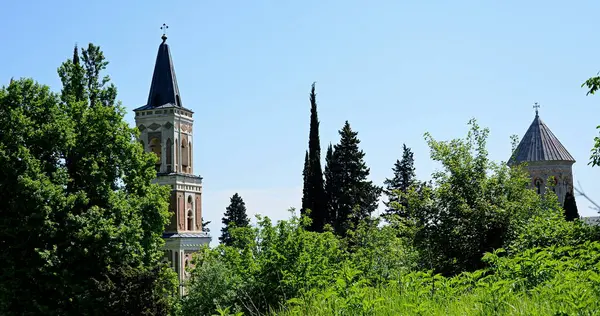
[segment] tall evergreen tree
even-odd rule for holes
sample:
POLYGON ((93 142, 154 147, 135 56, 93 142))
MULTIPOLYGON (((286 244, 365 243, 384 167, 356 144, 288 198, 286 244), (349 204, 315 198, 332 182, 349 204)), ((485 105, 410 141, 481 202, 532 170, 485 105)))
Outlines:
POLYGON ((226 209, 222 222, 224 226, 221 230, 222 234, 219 238, 220 242, 226 245, 232 245, 233 240, 230 234, 229 230, 233 223, 236 227, 249 227, 250 221, 247 215, 246 210, 245 204, 241 196, 237 192, 230 198, 230 205, 226 209))
POLYGON ((308 151, 306 151, 305 156, 304 166, 302 174, 303 176, 303 187, 302 206, 300 211, 301 215, 303 215, 307 212, 305 211, 310 208, 308 203, 309 197, 309 191, 310 193, 309 186, 310 182, 308 181, 308 177, 310 170, 309 155, 308 151))
POLYGON ((303 210, 310 209, 310 217, 312 220, 311 230, 321 232, 325 223, 327 215, 327 203, 324 186, 323 173, 321 165, 321 152, 319 132, 319 123, 317 111, 317 107, 315 85, 313 82, 310 94, 311 112, 309 138, 308 165, 305 160, 305 170, 307 170, 304 176, 304 188, 306 189, 303 193, 303 210))
POLYGON ((72 64, 79 65, 79 59, 78 48, 77 43, 74 47, 73 58, 72 62, 74 63, 72 64))
POLYGON ((332 150, 330 156, 328 152, 328 177, 330 182, 327 188, 330 190, 329 195, 332 199, 329 205, 331 214, 335 214, 334 226, 338 234, 345 235, 346 231, 371 215, 378 207, 378 200, 382 189, 366 179, 370 175, 370 170, 366 165, 364 161, 365 154, 358 146, 360 142, 357 132, 353 132, 347 120, 344 126, 339 132, 341 137, 340 143, 335 145, 332 150))
POLYGON ((338 202, 336 198, 339 194, 338 189, 340 186, 340 182, 337 180, 340 174, 339 170, 339 166, 334 156, 333 147, 331 143, 330 143, 327 149, 326 156, 326 163, 324 172, 325 182, 325 189, 327 205, 327 214, 326 223, 330 225, 335 228, 337 220, 337 216, 336 212, 338 208, 338 202))
POLYGON ((394 174, 393 178, 384 180, 385 187, 384 194, 387 196, 388 200, 384 202, 386 207, 385 214, 387 215, 396 214, 404 218, 406 215, 403 209, 398 209, 393 206, 393 202, 398 203, 403 206, 404 210, 407 207, 407 202, 405 198, 401 198, 393 191, 399 191, 406 193, 410 187, 416 183, 415 178, 416 177, 415 173, 413 151, 403 143, 403 154, 401 160, 397 160, 392 169, 394 174))
POLYGON ((566 220, 568 221, 572 221, 579 218, 581 216, 579 216, 575 198, 571 191, 568 191, 565 196, 565 199, 563 207, 565 215, 566 220))

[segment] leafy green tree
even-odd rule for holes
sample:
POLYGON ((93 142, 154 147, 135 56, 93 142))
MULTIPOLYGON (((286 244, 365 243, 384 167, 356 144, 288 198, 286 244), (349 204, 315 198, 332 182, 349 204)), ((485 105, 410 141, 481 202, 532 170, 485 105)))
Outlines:
POLYGON ((315 83, 313 83, 311 89, 310 95, 311 111, 308 158, 305 162, 304 169, 304 185, 302 215, 307 208, 311 210, 309 216, 312 220, 311 229, 313 231, 321 232, 327 220, 327 203, 324 185, 323 173, 321 165, 321 152, 319 132, 319 123, 317 111, 317 107, 315 87, 315 83))
POLYGON ((384 202, 386 208, 385 213, 386 215, 395 214, 405 218, 407 214, 406 214, 405 210, 407 206, 406 199, 397 194, 397 190, 403 193, 407 193, 410 187, 416 184, 413 151, 403 143, 403 152, 402 159, 396 161, 392 170, 394 176, 390 179, 385 179, 384 183, 385 187, 384 194, 387 196, 388 200, 384 202), (397 203, 403 207, 391 207, 393 203, 397 203))
POLYGON ((344 258, 339 239, 330 232, 319 233, 306 230, 307 224, 305 219, 292 216, 290 220, 279 221, 274 225, 269 218, 257 216, 257 227, 236 227, 229 231, 234 241, 232 247, 222 244, 213 249, 207 249, 196 256, 195 267, 191 272, 189 295, 183 299, 182 309, 188 315, 212 315, 217 307, 224 308, 228 307, 234 312, 241 311, 249 315, 262 315, 272 311, 288 300, 310 294, 315 290, 320 289, 333 282, 333 276, 339 267, 339 262, 344 258))
POLYGON ((422 255, 421 261, 424 268, 432 268, 438 272, 450 275, 466 271, 473 271, 483 266, 481 258, 484 253, 504 246, 514 237, 516 228, 524 224, 534 211, 540 209, 539 198, 533 190, 527 188, 529 177, 520 165, 513 168, 490 161, 487 155, 486 144, 488 130, 480 128, 475 121, 470 120, 471 129, 465 139, 456 139, 449 141, 437 141, 427 132, 426 138, 431 151, 431 158, 442 165, 442 169, 432 175, 434 187, 423 186, 420 193, 415 189, 409 190, 407 197, 411 218, 416 221, 414 237, 415 245, 422 255))
POLYGON ((587 242, 597 240, 600 235, 600 228, 594 225, 589 225, 581 221, 566 218, 565 210, 560 205, 557 197, 552 190, 547 190, 542 199, 539 199, 537 205, 531 208, 528 217, 518 225, 515 226, 513 239, 504 246, 511 254, 518 254, 534 248, 573 246, 587 242))
POLYGON ((343 236, 347 230, 357 225, 363 220, 370 218, 371 213, 377 209, 379 197, 382 189, 367 179, 370 171, 364 160, 365 153, 359 149, 360 140, 358 138, 358 133, 351 129, 350 125, 347 120, 339 132, 341 139, 327 154, 327 172, 328 182, 327 187, 330 191, 326 193, 330 198, 330 213, 335 216, 330 219, 337 233, 343 236))
POLYGON ((226 209, 222 222, 224 225, 221 230, 222 234, 219 238, 220 242, 226 245, 231 246, 233 243, 233 239, 230 233, 230 229, 233 227, 249 227, 250 221, 247 215, 246 210, 245 204, 241 196, 237 192, 230 198, 230 205, 226 209))
POLYGON ((115 102, 117 89, 108 83, 108 77, 99 78, 107 64, 99 48, 91 44, 83 52, 83 66, 77 62, 77 53, 58 69, 64 86, 60 98, 46 87, 29 79, 21 79, 0 90, 0 183, 0 198, 3 202, 3 211, 0 220, 0 239, 4 248, 0 260, 4 273, 0 274, 0 314, 39 315, 163 315, 170 313, 176 289, 174 272, 161 264, 163 240, 161 236, 168 219, 168 188, 151 183, 156 175, 153 167, 156 157, 144 152, 136 139, 136 129, 128 126, 124 119, 125 109, 115 102))
MULTIPOLYGON (((593 166, 600 166, 600 136, 596 136, 594 139, 594 146, 593 146, 589 164, 593 166)), ((596 76, 588 79, 581 85, 587 87, 588 91, 585 95, 595 94, 600 87, 600 76, 596 76)), ((600 125, 595 128, 600 129, 600 125)))
POLYGON ((568 191, 565 196, 565 200, 563 205, 564 213, 565 217, 567 221, 572 221, 579 218, 578 210, 577 207, 575 197, 571 191, 568 191))

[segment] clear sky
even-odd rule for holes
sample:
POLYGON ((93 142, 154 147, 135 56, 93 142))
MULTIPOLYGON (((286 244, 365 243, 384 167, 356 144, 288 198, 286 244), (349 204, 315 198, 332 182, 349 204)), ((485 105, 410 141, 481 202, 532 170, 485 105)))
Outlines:
MULTIPOLYGON (((510 154, 510 134, 523 135, 534 117, 533 102, 541 103, 540 116, 575 158, 574 177, 588 194, 600 203, 600 168, 588 167, 589 154, 600 123, 599 96, 586 97, 581 82, 600 71, 597 15, 600 10, 600 1, 347 1, 320 0, 292 1, 3 1, 1 6, 2 36, 0 85, 6 85, 11 77, 31 77, 58 90, 61 86, 55 69, 71 55, 74 43, 84 46, 91 42, 100 45, 109 61, 108 72, 119 91, 118 98, 129 111, 146 103, 163 22, 169 25, 168 37, 184 106, 195 110, 195 171, 204 177, 204 214, 216 239, 219 234, 220 220, 231 195, 238 191, 245 200, 250 214, 259 213, 278 219, 289 217, 288 208, 300 206, 303 161, 308 142, 309 110, 308 95, 312 81, 316 81, 322 148, 338 140, 337 132, 347 119, 359 134, 373 181, 381 184, 406 143, 415 153, 417 176, 427 180, 438 165, 431 162, 423 134, 428 131, 438 140, 466 136, 468 120, 473 117, 491 130, 488 146, 491 159, 506 160, 510 154)), ((596 215, 583 197, 576 199, 581 215, 596 215)), ((133 124, 131 111, 126 119, 133 124)))

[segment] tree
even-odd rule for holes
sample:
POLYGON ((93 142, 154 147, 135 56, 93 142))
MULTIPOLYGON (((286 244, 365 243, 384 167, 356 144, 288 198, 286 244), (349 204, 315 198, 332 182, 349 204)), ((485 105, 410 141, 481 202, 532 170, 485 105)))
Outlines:
POLYGON ((169 218, 168 207, 169 189, 152 183, 156 175, 153 167, 156 157, 143 151, 136 139, 136 129, 130 128, 124 119, 125 109, 115 102, 117 89, 112 85, 106 86, 108 78, 98 79, 107 64, 98 47, 91 44, 83 52, 84 67, 68 59, 58 70, 64 86, 60 98, 47 87, 28 79, 15 80, 6 88, 0 89, 0 175, 0 196, 3 206, 0 222, 0 239, 3 251, 0 260, 4 272, 0 276, 0 314, 39 315, 105 315, 168 314, 176 289, 174 272, 161 264, 163 241, 161 237, 169 218), (90 86, 96 87, 97 100, 88 99, 90 86))
MULTIPOLYGON (((600 166, 600 136, 596 136, 594 139, 594 145, 591 151, 592 153, 590 159, 589 165, 596 166, 600 166)), ((596 76, 590 78, 584 82, 581 86, 584 87, 584 86, 588 88, 586 95, 595 94, 600 88, 600 76, 596 76)), ((600 125, 595 128, 600 129, 600 125)))
POLYGON ((309 156, 308 151, 306 151, 305 156, 304 166, 302 174, 303 176, 303 187, 302 206, 300 211, 301 215, 305 215, 306 214, 306 210, 310 210, 309 201, 310 195, 309 183, 310 185, 309 178, 310 169, 309 156))
POLYGON ((357 147, 360 143, 357 132, 353 132, 347 120, 344 126, 339 132, 341 137, 340 142, 333 147, 330 154, 328 149, 328 171, 329 175, 328 194, 332 200, 330 204, 331 208, 331 214, 336 214, 333 222, 337 233, 344 236, 349 228, 354 227, 361 221, 367 219, 378 206, 378 200, 382 190, 379 186, 374 185, 372 181, 367 180, 370 170, 364 161, 365 153, 357 147))
POLYGON ((489 131, 478 126, 475 120, 470 120, 471 128, 465 139, 456 139, 449 141, 436 141, 428 132, 425 136, 431 151, 431 158, 442 165, 442 169, 432 174, 433 186, 425 185, 418 189, 412 187, 406 195, 409 215, 414 221, 414 245, 421 254, 421 263, 424 268, 448 275, 452 275, 465 271, 471 271, 484 267, 481 259, 483 254, 508 245, 512 238, 517 235, 516 230, 534 214, 541 214, 549 207, 559 208, 557 201, 548 199, 541 201, 539 196, 526 186, 530 181, 527 174, 521 166, 509 167, 502 163, 495 163, 489 160, 486 147, 486 142, 489 131))
POLYGON ((410 148, 403 144, 403 152, 402 159, 396 161, 392 170, 394 175, 392 179, 385 179, 384 184, 387 188, 383 191, 389 200, 384 203, 386 207, 385 215, 396 214, 402 217, 406 217, 406 212, 404 211, 407 207, 406 198, 397 195, 397 190, 403 193, 407 193, 409 188, 416 183, 413 153, 410 148), (399 203, 403 208, 391 207, 393 203, 399 203))
POLYGON ((319 132, 319 125, 316 99, 315 84, 313 82, 310 94, 311 112, 309 138, 308 160, 305 159, 304 171, 304 187, 302 213, 307 209, 311 209, 310 216, 312 222, 310 230, 319 232, 323 231, 327 215, 327 201, 324 186, 323 173, 321 165, 321 152, 319 132))
POLYGON ((210 232, 210 228, 209 230, 208 225, 212 222, 210 221, 204 221, 203 217, 201 218, 202 226, 202 231, 205 232, 210 232))
POLYGON ((567 221, 572 221, 579 218, 579 216, 575 198, 574 194, 570 191, 568 191, 565 196, 565 199, 563 207, 564 211, 564 214, 567 221))
POLYGON ((336 213, 339 208, 339 204, 337 198, 339 194, 339 188, 341 184, 339 180, 340 172, 338 163, 334 156, 332 143, 330 143, 327 149, 326 156, 326 163, 324 172, 325 180, 325 187, 327 206, 327 216, 326 223, 330 225, 335 229, 337 220, 337 213, 336 213))
POLYGON ((247 215, 246 210, 245 204, 241 196, 237 192, 230 198, 230 205, 226 209, 222 222, 224 226, 221 230, 222 234, 219 239, 221 243, 230 246, 233 244, 233 239, 230 233, 230 229, 233 227, 249 227, 250 221, 247 215))

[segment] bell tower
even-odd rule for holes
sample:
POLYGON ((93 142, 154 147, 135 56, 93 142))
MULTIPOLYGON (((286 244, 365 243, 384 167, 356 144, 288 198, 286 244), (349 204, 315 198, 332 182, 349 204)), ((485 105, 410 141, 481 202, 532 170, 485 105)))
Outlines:
POLYGON ((541 119, 538 112, 539 105, 535 102, 535 117, 509 161, 509 165, 513 165, 522 163, 526 163, 526 169, 530 175, 531 179, 530 185, 539 194, 544 194, 547 187, 551 188, 557 194, 559 203, 563 206, 567 192, 573 193, 573 179, 572 166, 576 161, 541 119), (547 183, 549 178, 552 179, 553 183, 547 183))
MULTIPOLYGON (((166 42, 167 36, 163 32, 162 41, 159 47, 148 98, 146 104, 134 110, 136 125, 140 132, 139 140, 145 151, 153 153, 159 158, 155 166, 157 173, 156 183, 171 187, 171 194, 169 208, 171 219, 163 235, 165 242, 165 261, 169 262, 178 275, 182 285, 186 278, 186 269, 190 263, 192 254, 211 241, 210 233, 202 227, 202 177, 194 174, 193 153, 193 111, 183 106, 175 74, 169 46, 166 42)), ((166 31, 167 26, 163 24, 162 30, 166 31)))

